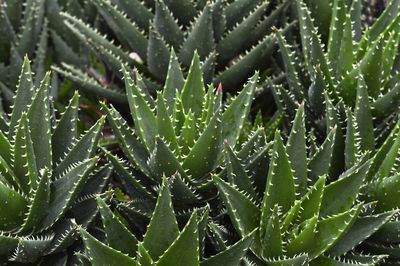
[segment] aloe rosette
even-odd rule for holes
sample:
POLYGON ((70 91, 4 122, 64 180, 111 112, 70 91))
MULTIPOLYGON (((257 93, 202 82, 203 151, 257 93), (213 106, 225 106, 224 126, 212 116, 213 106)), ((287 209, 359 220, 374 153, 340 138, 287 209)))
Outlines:
MULTIPOLYGON (((98 160, 95 153, 105 118, 101 119, 79 138, 77 128, 79 95, 75 94, 58 121, 56 118, 49 98, 50 82, 50 73, 46 74, 39 86, 34 86, 29 60, 25 58, 17 89, 12 112, 9 118, 2 117, 1 122, 0 141, 1 145, 0 156, 0 252, 1 262, 38 263, 46 263, 47 255, 65 251, 77 239, 76 228, 77 222, 85 227, 89 225, 97 213, 95 206, 94 194, 101 193, 111 172, 110 166, 95 167, 98 160)), ((59 258, 63 258, 67 254, 59 253, 59 258)))

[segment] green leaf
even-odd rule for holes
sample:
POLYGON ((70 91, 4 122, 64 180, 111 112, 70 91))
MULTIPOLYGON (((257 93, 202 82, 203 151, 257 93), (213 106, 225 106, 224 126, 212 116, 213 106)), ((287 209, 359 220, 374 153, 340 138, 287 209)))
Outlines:
POLYGON ((218 60, 223 64, 225 64, 235 57, 241 52, 246 49, 246 42, 243 42, 243 37, 247 34, 259 23, 261 18, 265 15, 265 12, 267 8, 267 4, 265 2, 261 2, 256 9, 253 9, 251 13, 242 21, 226 34, 223 37, 218 43, 216 49, 219 56, 218 60))
POLYGON ((383 95, 378 97, 371 105, 371 107, 374 117, 385 117, 390 113, 394 113, 398 107, 400 103, 400 83, 397 83, 394 87, 390 89, 387 93, 383 95))
POLYGON ((220 178, 214 175, 213 180, 217 187, 220 195, 227 209, 232 222, 236 229, 243 237, 251 233, 255 229, 259 227, 260 212, 259 208, 247 197, 243 193, 239 192, 236 188, 220 179, 220 178))
POLYGON ((262 1, 260 0, 249 1, 245 0, 239 0, 229 3, 229 5, 225 8, 226 22, 226 28, 229 29, 233 28, 236 23, 238 23, 244 19, 245 19, 246 15, 248 14, 258 6, 262 1))
POLYGON ((114 133, 118 139, 120 147, 131 163, 138 167, 141 171, 147 175, 150 175, 150 171, 147 162, 149 155, 147 150, 143 143, 138 140, 135 135, 130 129, 127 123, 113 106, 109 107, 103 105, 103 108, 106 112, 108 122, 112 128, 114 133))
POLYGON ((137 257, 138 265, 143 266, 150 266, 154 265, 154 263, 151 257, 148 252, 144 247, 142 243, 139 242, 138 246, 138 250, 137 257))
POLYGON ((69 104, 65 111, 62 115, 52 135, 52 147, 53 163, 57 163, 61 160, 64 155, 68 153, 68 149, 71 149, 73 144, 77 137, 77 129, 78 111, 79 99, 79 95, 77 91, 71 99, 69 104))
POLYGON ((75 143, 75 145, 57 166, 53 173, 53 177, 58 177, 73 164, 80 163, 92 157, 97 149, 98 142, 101 134, 101 130, 104 123, 104 117, 102 117, 75 143))
POLYGON ((27 207, 27 200, 19 193, 0 181, 0 210, 1 214, 0 219, 0 230, 11 230, 22 224, 27 207))
POLYGON ((264 227, 270 216, 271 212, 275 205, 280 206, 283 213, 287 212, 293 204, 295 200, 295 190, 294 179, 292 171, 285 147, 279 132, 277 131, 275 134, 273 150, 267 178, 267 184, 265 190, 262 207, 261 227, 264 227))
POLYGON ((197 12, 194 6, 194 2, 189 0, 183 0, 179 2, 177 2, 173 0, 163 0, 169 8, 180 23, 180 25, 188 25, 192 21, 195 16, 197 12))
POLYGON ((18 245, 15 251, 9 260, 12 261, 25 263, 30 262, 32 263, 38 260, 49 247, 54 236, 55 235, 43 235, 39 237, 32 236, 24 237, 20 237, 18 245))
POLYGON ((350 209, 354 204, 359 192, 362 185, 367 172, 370 166, 371 162, 370 160, 362 159, 358 164, 348 171, 336 181, 333 182, 326 186, 323 198, 322 200, 320 214, 323 216, 333 215, 344 212, 350 209), (339 198, 338 195, 342 195, 339 198))
POLYGON ((80 228, 79 232, 80 232, 84 245, 90 261, 92 266, 112 265, 118 262, 118 265, 125 266, 132 266, 137 265, 136 261, 123 253, 112 248, 107 246, 89 234, 84 229, 80 228))
POLYGON ((313 180, 315 180, 318 176, 322 176, 328 174, 329 169, 333 150, 333 144, 336 132, 336 128, 333 128, 328 135, 322 145, 316 152, 309 162, 308 165, 309 170, 310 168, 309 177, 313 180))
POLYGON ((46 228, 52 225, 63 216, 75 199, 75 198, 80 192, 87 180, 89 175, 92 170, 98 159, 99 158, 95 158, 89 159, 72 164, 67 168, 65 173, 61 174, 52 184, 51 189, 51 193, 50 206, 48 210, 48 214, 43 222, 42 228, 46 228))
POLYGON ((345 165, 346 169, 348 169, 353 166, 356 162, 357 157, 360 153, 359 148, 358 141, 356 138, 356 126, 354 117, 350 109, 347 109, 346 115, 347 121, 346 133, 345 142, 345 155, 344 153, 345 159, 345 165))
POLYGON ((280 51, 286 71, 286 78, 289 86, 293 94, 295 95, 297 100, 303 99, 304 97, 304 93, 300 79, 296 69, 295 60, 293 57, 294 54, 290 51, 290 47, 283 36, 280 30, 279 29, 276 33, 277 41, 279 45, 280 51))
POLYGON ((308 255, 304 254, 302 255, 298 255, 292 258, 282 258, 270 260, 267 261, 267 265, 270 266, 284 266, 303 265, 307 265, 307 264, 309 261, 308 255))
POLYGON ((37 226, 47 214, 47 211, 49 207, 50 199, 50 175, 46 167, 41 175, 39 180, 35 180, 36 184, 34 189, 31 190, 30 193, 32 195, 29 201, 28 210, 24 219, 24 223, 19 230, 19 232, 25 232, 31 230, 35 230, 37 226))
POLYGON ((301 222, 311 219, 316 216, 320 216, 321 203, 322 203, 326 187, 325 184, 326 180, 326 176, 321 176, 318 180, 307 192, 300 200, 300 208, 301 210, 297 218, 301 222))
POLYGON ((154 151, 149 161, 149 165, 152 171, 151 176, 159 183, 162 179, 162 175, 170 176, 178 172, 185 180, 190 181, 185 171, 185 168, 181 166, 181 165, 174 153, 170 150, 165 142, 161 138, 157 137, 154 151))
POLYGON ((218 109, 204 131, 200 136, 182 164, 183 168, 187 170, 188 175, 194 180, 198 179, 211 172, 215 167, 221 151, 222 139, 221 141, 222 129, 220 109, 219 111, 218 109), (200 159, 203 163, 199 164, 200 159))
MULTIPOLYGON (((346 15, 346 20, 344 24, 344 28, 343 32, 342 41, 341 41, 339 54, 337 59, 333 59, 338 62, 337 63, 336 77, 340 77, 344 76, 352 70, 354 61, 354 55, 353 38, 352 21, 350 15, 348 15, 350 14, 346 15)), ((358 1, 357 0, 352 2, 354 3, 358 1)))
POLYGON ((175 101, 176 91, 181 92, 185 83, 185 82, 178 58, 176 56, 174 49, 171 49, 168 69, 168 73, 166 79, 163 92, 164 99, 166 100, 167 106, 170 115, 172 112, 175 101))
MULTIPOLYGON (((11 130, 16 129, 22 114, 22 113, 27 111, 31 103, 35 93, 35 89, 33 85, 31 69, 28 57, 24 57, 23 67, 22 65, 21 73, 17 87, 16 96, 13 109, 10 120, 10 125, 9 127, 11 130)), ((16 132, 11 131, 8 137, 10 141, 16 132)))
POLYGON ((7 234, 1 234, 0 237, 0 255, 3 256, 7 256, 15 249, 18 244, 18 238, 7 234))
POLYGON ((385 177, 385 175, 390 171, 393 164, 393 160, 396 156, 398 150, 400 146, 400 139, 398 138, 398 134, 400 127, 400 121, 397 121, 397 123, 384 142, 376 152, 372 160, 372 163, 367 175, 366 180, 369 181, 379 172, 386 168, 381 177, 385 177), (382 168, 382 166, 387 159, 386 167, 382 168))
POLYGON ((157 31, 152 27, 150 27, 149 40, 147 50, 147 62, 149 70, 153 76, 158 78, 159 80, 163 80, 167 77, 168 65, 170 53, 168 46, 157 31))
POLYGON ((184 35, 179 25, 170 11, 166 5, 163 0, 155 0, 155 9, 154 26, 158 33, 162 36, 163 40, 170 45, 175 49, 178 50, 183 43, 184 39, 184 35))
POLYGON ((245 122, 248 116, 250 111, 251 103, 253 100, 254 94, 258 80, 258 73, 256 73, 248 82, 238 96, 236 96, 226 109, 222 116, 223 132, 223 138, 227 140, 230 146, 235 147, 235 143, 236 144, 245 122))
POLYGON ((111 2, 104 0, 97 0, 93 2, 97 7, 100 13, 113 31, 113 33, 117 36, 119 41, 123 43, 128 45, 133 51, 137 52, 142 59, 146 59, 147 38, 135 24, 131 21, 122 13, 117 9, 111 5, 111 2))
POLYGON ((161 92, 160 91, 157 95, 157 130, 160 135, 160 137, 164 139, 169 145, 170 149, 174 150, 178 155, 179 153, 179 149, 173 124, 169 115, 168 112, 165 101, 161 92))
POLYGON ((179 57, 182 62, 185 66, 189 65, 194 53, 197 51, 199 58, 203 60, 213 51, 214 47, 212 16, 210 5, 206 5, 201 13, 197 19, 193 22, 191 30, 184 42, 181 48, 179 53, 179 57))
POLYGON ((346 5, 346 0, 335 0, 333 6, 329 34, 327 57, 329 60, 332 68, 335 72, 339 66, 337 63, 341 48, 341 46, 345 29, 342 25, 345 25, 347 8, 346 5))
POLYGON ((153 19, 154 16, 150 9, 144 5, 143 4, 140 0, 119 0, 117 4, 120 6, 120 9, 127 13, 128 17, 135 21, 135 22, 140 28, 144 30, 148 30, 149 28, 150 23, 153 19))
POLYGON ((244 192, 249 195, 251 199, 256 199, 256 193, 249 177, 243 165, 229 146, 227 142, 224 143, 224 148, 226 160, 227 176, 229 181, 236 186, 239 190, 244 192))
POLYGON ((154 146, 154 139, 156 135, 157 125, 155 116, 149 105, 146 101, 144 96, 141 92, 137 85, 133 83, 133 81, 124 66, 123 69, 126 89, 129 105, 133 119, 139 135, 142 141, 146 146, 149 151, 153 150, 154 146))
POLYGON ((338 256, 342 255, 351 250, 373 234, 377 231, 393 217, 397 212, 395 211, 387 211, 389 212, 380 213, 376 215, 370 216, 358 217, 357 219, 351 227, 340 239, 334 246, 329 249, 328 253, 334 256, 338 256))
POLYGON ((234 244, 218 254, 205 259, 199 264, 202 266, 210 266, 231 265, 238 265, 246 253, 247 250, 251 244, 253 240, 254 233, 251 233, 240 240, 234 244))
POLYGON ((99 197, 96 197, 97 203, 101 215, 105 233, 108 245, 113 248, 131 256, 134 257, 137 251, 137 247, 138 241, 136 238, 110 209, 104 201, 104 200, 99 197))
POLYGON ((297 111, 289 137, 287 145, 287 152, 294 174, 294 179, 296 186, 296 192, 303 196, 306 191, 307 185, 307 177, 308 173, 307 164, 307 150, 305 132, 305 125, 304 104, 302 104, 297 111))
POLYGON ((184 109, 186 113, 190 110, 198 117, 201 112, 203 106, 203 102, 205 94, 205 90, 199 56, 195 51, 193 58, 185 84, 182 91, 182 102, 184 109))
POLYGON ((310 258, 316 258, 331 247, 334 243, 338 241, 340 238, 352 224, 358 215, 361 209, 361 205, 359 205, 347 211, 331 217, 321 220, 317 225, 316 234, 314 240, 314 244, 312 249, 310 253, 310 258))
POLYGON ((179 230, 174 211, 172 205, 170 191, 167 184, 166 178, 164 177, 155 209, 143 240, 143 246, 154 260, 158 260, 161 255, 168 250, 178 236, 179 234, 179 230))
POLYGON ((50 73, 47 73, 40 86, 27 113, 32 142, 35 153, 36 159, 36 165, 38 170, 45 168, 52 169, 51 127, 50 122, 49 99, 50 73))
POLYGON ((358 78, 357 95, 355 110, 355 117, 357 124, 357 132, 360 137, 360 145, 361 151, 374 151, 375 146, 374 131, 373 121, 370 104, 369 105, 368 89, 364 80, 361 74, 358 78))
POLYGON ((31 187, 35 189, 37 185, 38 173, 35 154, 30 132, 28 124, 28 119, 26 113, 23 113, 21 118, 20 123, 16 131, 14 146, 14 173, 18 180, 18 184, 21 188, 24 193, 29 194, 31 187))
POLYGON ((380 210, 389 210, 396 209, 399 205, 399 200, 398 196, 400 191, 400 174, 396 174, 392 176, 386 176, 382 180, 375 182, 371 184, 373 193, 371 196, 373 200, 378 200, 377 209, 380 210))
POLYGON ((261 241, 263 248, 262 252, 262 256, 266 258, 271 257, 279 257, 283 255, 283 247, 282 234, 280 229, 279 212, 279 205, 275 205, 271 211, 270 216, 266 219, 268 219, 265 223, 260 225, 260 235, 261 241))
MULTIPOLYGON (((199 265, 199 246, 197 222, 197 212, 193 212, 193 213, 188 222, 182 231, 173 243, 169 247, 156 263, 157 266, 180 266, 195 265, 199 265), (183 249, 186 252, 182 252, 183 249)), ((159 232, 163 235, 166 234, 163 232, 159 232)), ((157 241, 161 241, 160 240, 158 235, 157 241)))
POLYGON ((289 256, 293 256, 297 254, 305 253, 313 248, 314 243, 314 239, 316 232, 316 228, 318 221, 318 215, 317 215, 305 221, 292 230, 291 235, 296 230, 294 238, 289 241, 285 248, 289 256))

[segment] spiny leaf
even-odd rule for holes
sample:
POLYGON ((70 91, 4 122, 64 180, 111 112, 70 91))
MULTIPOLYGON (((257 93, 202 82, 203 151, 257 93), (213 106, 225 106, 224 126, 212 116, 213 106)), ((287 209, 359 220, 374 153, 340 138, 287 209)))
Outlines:
POLYGON ((90 158, 93 156, 97 148, 97 146, 100 136, 102 127, 104 123, 104 117, 101 118, 77 141, 73 147, 63 159, 57 166, 53 173, 53 177, 58 177, 72 165, 81 162, 90 158))
POLYGON ((294 202, 295 200, 295 192, 294 179, 292 171, 286 151, 286 150, 279 132, 275 132, 274 144, 267 180, 262 206, 262 210, 261 227, 263 227, 269 218, 271 212, 275 205, 281 206, 281 212, 287 212, 294 202))
POLYGON ((49 107, 49 99, 50 73, 47 73, 40 86, 27 113, 32 142, 36 157, 36 163, 37 169, 42 169, 46 167, 49 169, 52 169, 52 159, 51 136, 50 114, 49 107))
POLYGON ((154 139, 156 135, 156 118, 153 112, 150 108, 144 97, 140 91, 136 84, 134 84, 129 74, 123 65, 123 70, 127 95, 132 117, 133 117, 139 135, 143 142, 146 146, 149 151, 153 150, 154 146, 154 139))
MULTIPOLYGON (((35 93, 35 89, 33 85, 31 70, 30 63, 28 57, 25 57, 21 71, 21 74, 19 78, 19 82, 17 86, 16 96, 12 113, 10 120, 10 127, 9 125, 10 130, 15 130, 23 112, 28 110, 28 108, 32 101, 32 99, 35 93)), ((15 132, 11 131, 8 137, 10 141, 15 132)))
POLYGON ((97 196, 97 204, 101 215, 104 228, 106 235, 108 245, 113 248, 120 251, 125 254, 128 254, 133 257, 136 253, 138 240, 136 238, 126 227, 114 213, 112 212, 104 201, 104 200, 97 196))
POLYGON ((222 180, 218 176, 213 176, 213 180, 217 187, 218 187, 219 193, 227 209, 232 222, 239 233, 243 236, 250 234, 251 232, 259 226, 260 212, 259 208, 247 197, 232 186, 222 180))
POLYGON ((305 193, 307 186, 307 177, 308 173, 307 164, 307 150, 305 134, 305 125, 304 104, 302 104, 297 111, 289 137, 287 145, 287 151, 288 155, 294 174, 294 179, 296 186, 296 192, 302 195, 305 193))
POLYGON ((279 205, 275 205, 271 211, 270 218, 269 216, 267 222, 260 226, 260 236, 261 242, 263 246, 263 251, 262 255, 267 258, 268 257, 278 257, 283 255, 283 247, 282 234, 280 229, 279 212, 279 205))
POLYGON ((199 55, 195 52, 189 71, 185 84, 182 91, 182 103, 184 107, 186 113, 191 109, 197 118, 201 113, 205 91, 204 85, 200 63, 199 55))
POLYGON ((164 177, 155 209, 143 240, 143 246, 148 252, 154 260, 158 260, 158 259, 173 243, 179 234, 179 229, 174 212, 171 199, 170 191, 167 184, 166 178, 164 177))
POLYGON ((19 230, 19 232, 25 232, 31 230, 35 230, 37 226, 47 214, 48 206, 49 208, 51 190, 50 189, 50 176, 49 171, 45 168, 40 177, 40 179, 33 181, 36 183, 35 188, 30 191, 32 195, 29 204, 29 208, 25 218, 24 223, 19 230))
POLYGON ((184 42, 180 50, 179 57, 184 65, 188 66, 192 58, 194 52, 197 51, 198 55, 203 60, 210 54, 213 49, 214 45, 213 32, 212 24, 211 9, 209 5, 206 5, 200 15, 194 23, 193 21, 193 26, 190 32, 184 42))
POLYGON ((71 99, 69 104, 62 116, 60 120, 57 124, 52 135, 52 145, 53 163, 57 163, 68 151, 68 148, 73 148, 71 147, 77 136, 77 124, 78 114, 79 94, 75 93, 71 99))
POLYGON ((23 220, 23 215, 26 211, 27 205, 27 200, 19 193, 11 188, 0 181, 0 210, 2 214, 0 217, 0 226, 1 230, 11 230, 22 224, 23 220))
POLYGON ((169 114, 172 114, 173 107, 175 102, 176 91, 180 92, 183 88, 185 82, 182 71, 181 72, 180 64, 177 57, 176 56, 174 49, 171 49, 169 63, 168 72, 165 83, 163 93, 164 98, 166 101, 169 114))
POLYGON ((369 102, 368 93, 368 89, 364 80, 362 76, 359 76, 358 79, 357 93, 357 97, 355 111, 355 117, 357 124, 357 131, 360 137, 361 151, 374 151, 375 146, 374 133, 373 121, 371 112, 371 108, 369 102))
POLYGON ((222 135, 222 127, 220 110, 217 110, 210 122, 204 131, 198 139, 193 147, 187 156, 182 165, 184 169, 187 169, 188 175, 192 178, 196 180, 211 172, 214 168, 220 155, 222 143, 222 135), (202 164, 198 164, 199 160, 201 160, 205 163, 202 164))
POLYGON ((197 212, 193 212, 193 213, 188 222, 180 234, 176 238, 176 239, 159 259, 156 264, 158 266, 178 266, 195 265, 199 265, 199 246, 197 222, 197 212), (183 249, 185 252, 181 253, 183 249))
POLYGON ((155 3, 155 11, 154 26, 158 33, 162 36, 165 41, 175 49, 179 49, 182 44, 184 40, 184 35, 177 22, 163 0, 156 0, 155 3))
POLYGON ((23 192, 27 194, 30 193, 30 188, 36 188, 37 184, 38 175, 38 171, 36 163, 36 158, 29 128, 28 123, 28 119, 26 113, 23 113, 21 118, 20 123, 16 131, 14 147, 14 171, 15 175, 18 179, 18 183, 20 186, 23 192))
POLYGON ((253 233, 244 237, 236 243, 225 250, 221 252, 214 256, 207 258, 200 263, 201 266, 209 266, 230 265, 237 265, 239 264, 248 248, 251 244, 253 240, 252 240, 254 233, 253 233))
POLYGON ((53 225, 68 209, 71 205, 75 199, 75 198, 80 192, 96 162, 97 162, 98 158, 94 157, 94 158, 79 162, 71 165, 67 168, 65 173, 61 174, 59 178, 52 183, 51 190, 51 194, 50 205, 48 210, 48 214, 45 218, 43 222, 42 228, 46 228, 53 225))
POLYGON ((123 253, 109 247, 104 244, 92 236, 83 229, 81 228, 79 231, 82 237, 85 249, 88 254, 89 259, 92 265, 97 266, 105 265, 107 264, 111 265, 117 262, 122 266, 132 266, 137 265, 136 261, 123 253))
POLYGON ((329 249, 329 254, 336 256, 342 255, 349 251, 373 234, 383 225, 387 223, 396 213, 396 211, 387 211, 389 212, 380 213, 376 215, 366 216, 362 217, 358 217, 357 219, 351 227, 340 239, 334 246, 329 249))
POLYGON ((351 209, 335 216, 330 217, 320 221, 317 226, 316 233, 314 240, 314 245, 310 253, 310 257, 315 258, 330 248, 345 232, 352 224, 360 211, 361 207, 362 206, 358 205, 351 209))
POLYGON ((252 199, 256 199, 256 193, 254 189, 250 179, 245 170, 242 164, 229 146, 230 145, 225 141, 224 146, 226 161, 228 172, 228 180, 233 184, 240 190, 248 194, 252 199))
POLYGON ((237 97, 231 102, 225 111, 222 116, 223 132, 223 138, 227 140, 229 145, 233 147, 236 143, 242 129, 245 121, 249 114, 251 105, 258 80, 258 73, 256 73, 248 82, 247 84, 237 97))
POLYGON ((346 173, 336 181, 333 182, 326 186, 321 206, 321 216, 334 215, 338 213, 344 212, 350 209, 353 205, 356 199, 364 180, 366 174, 370 166, 370 160, 363 159, 355 166, 346 173), (339 194, 343 196, 338 197, 339 194))

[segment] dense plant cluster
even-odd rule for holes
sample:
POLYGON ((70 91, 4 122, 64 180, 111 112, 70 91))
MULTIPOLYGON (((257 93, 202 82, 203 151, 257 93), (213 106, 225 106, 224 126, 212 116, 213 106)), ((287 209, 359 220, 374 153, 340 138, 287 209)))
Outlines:
POLYGON ((0 6, 0 265, 143 265, 212 266, 339 265, 400 265, 400 119, 400 0, 376 1, 350 0, 211 0, 3 0, 0 6))

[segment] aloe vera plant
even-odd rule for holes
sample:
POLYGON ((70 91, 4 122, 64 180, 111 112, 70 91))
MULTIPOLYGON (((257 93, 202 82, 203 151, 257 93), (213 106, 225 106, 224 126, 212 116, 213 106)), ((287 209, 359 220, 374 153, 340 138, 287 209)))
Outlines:
MULTIPOLYGON (((35 74, 34 84, 38 86, 52 63, 66 62, 76 64, 83 64, 88 61, 87 54, 80 43, 72 33, 68 31, 63 23, 59 13, 62 10, 67 11, 78 17, 83 18, 87 21, 92 17, 96 10, 93 5, 86 1, 76 1, 14 0, 5 0, 0 3, 0 32, 1 36, 0 45, 0 78, 1 112, 9 112, 12 104, 16 86, 18 82, 19 72, 22 66, 24 56, 26 55, 33 60, 32 69, 35 74)), ((57 74, 53 72, 52 79, 53 88, 50 92, 52 97, 64 100, 65 94, 70 95, 72 90, 71 86, 64 85, 60 96, 59 87, 59 80, 57 74)))
POLYGON ((106 240, 104 244, 81 228, 80 232, 85 246, 85 254, 80 255, 81 263, 88 262, 95 266, 100 265, 174 265, 178 266, 193 265, 238 265, 252 242, 252 233, 237 242, 223 251, 213 256, 206 258, 201 257, 201 246, 204 246, 204 239, 207 226, 208 211, 203 212, 196 210, 192 213, 185 226, 180 230, 176 218, 172 204, 171 192, 166 178, 164 176, 160 190, 156 205, 149 225, 145 234, 138 236, 134 234, 127 228, 120 215, 115 215, 113 212, 101 198, 98 198, 98 205, 104 227, 106 240))
POLYGON ((138 68, 150 89, 157 87, 154 82, 163 84, 167 78, 168 66, 172 48, 175 50, 177 57, 184 68, 188 70, 194 52, 197 51, 201 60, 204 61, 203 69, 205 82, 223 83, 225 90, 234 91, 242 84, 257 70, 264 70, 271 61, 263 60, 272 54, 277 47, 270 29, 272 25, 278 25, 285 26, 286 19, 283 15, 287 6, 287 1, 271 1, 271 5, 262 0, 250 1, 237 0, 233 1, 186 1, 179 3, 167 0, 160 0, 147 2, 119 0, 95 0, 93 2, 110 29, 111 34, 116 37, 115 42, 105 37, 101 33, 70 14, 63 13, 66 25, 73 32, 99 56, 113 75, 91 75, 70 64, 65 64, 54 69, 80 85, 83 90, 95 93, 116 103, 126 101, 117 81, 112 83, 112 77, 122 77, 120 70, 121 63, 138 68), (248 37, 242 38, 245 33, 248 37))
MULTIPOLYGON (((361 154, 353 164, 336 179, 330 176, 330 169, 336 167, 330 163, 333 151, 336 128, 332 129, 321 146, 308 150, 305 134, 304 108, 302 104, 297 113, 289 136, 285 146, 279 131, 275 134, 264 193, 258 195, 256 188, 248 184, 256 184, 236 157, 235 153, 230 152, 226 159, 227 168, 231 170, 225 175, 214 175, 213 179, 233 225, 239 235, 244 236, 256 229, 254 241, 250 248, 253 255, 249 257, 255 265, 346 265, 345 260, 350 260, 355 265, 376 265, 385 258, 385 255, 373 256, 364 256, 353 249, 381 228, 394 222, 397 211, 390 208, 381 208, 371 203, 363 203, 363 183, 368 182, 368 174, 373 171, 377 159, 369 159, 368 154, 361 154)), ((351 150, 353 136, 349 136, 348 146, 347 150, 351 150)))
POLYGON ((45 263, 45 256, 66 250, 76 239, 76 223, 88 226, 97 212, 93 195, 101 192, 111 172, 110 166, 106 165, 94 171, 98 158, 95 153, 105 118, 101 119, 83 135, 79 138, 77 130, 79 94, 75 94, 65 111, 57 121, 49 98, 50 82, 50 73, 46 74, 39 86, 34 86, 29 60, 25 58, 18 84, 12 112, 9 118, 2 117, 0 136, 1 147, 0 152, 0 262, 5 263, 9 262, 28 263, 45 263))
POLYGON ((0 32, 1 36, 0 43, 0 86, 2 99, 5 109, 9 111, 8 107, 12 104, 12 99, 15 93, 14 89, 18 82, 19 71, 23 62, 23 57, 26 53, 32 58, 35 54, 35 61, 33 68, 36 74, 35 83, 37 86, 44 76, 46 71, 45 63, 46 57, 47 47, 48 25, 44 18, 44 1, 3 1, 0 4, 0 32), (25 4, 25 9, 22 8, 22 2, 25 4), (32 42, 36 45, 31 45, 32 42))
POLYGON ((300 32, 302 43, 302 52, 294 53, 278 30, 277 36, 283 60, 285 64, 287 76, 287 89, 277 86, 276 91, 278 102, 282 102, 282 107, 293 117, 292 105, 305 100, 315 120, 320 118, 324 108, 324 98, 323 94, 325 90, 336 105, 341 101, 347 106, 354 108, 357 97, 360 97, 358 87, 366 87, 362 96, 368 100, 373 116, 377 123, 382 122, 387 115, 398 111, 400 96, 398 57, 400 14, 400 0, 391 0, 384 12, 371 27, 364 32, 360 25, 360 17, 356 11, 361 8, 361 1, 352 1, 352 6, 347 6, 347 1, 341 0, 336 0, 332 8, 332 18, 330 26, 328 43, 325 50, 321 42, 309 11, 303 1, 296 1, 300 27, 300 32))
POLYGON ((111 106, 104 106, 108 121, 113 130, 127 161, 106 151, 108 157, 113 164, 121 182, 126 186, 126 192, 133 198, 140 197, 154 202, 157 194, 157 188, 160 184, 163 175, 169 177, 174 175, 171 186, 174 202, 178 206, 177 210, 183 211, 195 206, 203 206, 212 192, 207 185, 210 181, 210 173, 217 170, 222 161, 222 140, 226 139, 233 147, 237 144, 243 126, 248 116, 257 81, 257 74, 247 83, 242 92, 233 99, 227 107, 222 104, 222 86, 216 89, 211 85, 207 92, 204 85, 199 56, 195 54, 187 77, 184 79, 176 58, 172 53, 168 77, 163 92, 159 92, 155 101, 151 98, 143 88, 143 81, 137 73, 134 81, 127 69, 123 68, 127 96, 135 129, 131 129, 115 108, 111 106))

